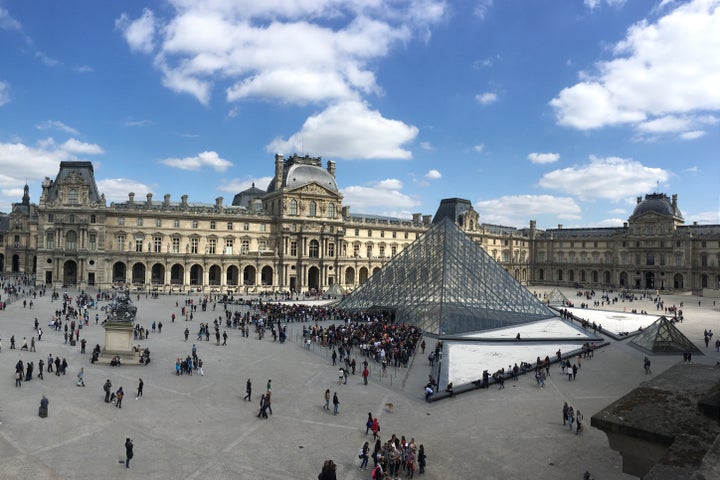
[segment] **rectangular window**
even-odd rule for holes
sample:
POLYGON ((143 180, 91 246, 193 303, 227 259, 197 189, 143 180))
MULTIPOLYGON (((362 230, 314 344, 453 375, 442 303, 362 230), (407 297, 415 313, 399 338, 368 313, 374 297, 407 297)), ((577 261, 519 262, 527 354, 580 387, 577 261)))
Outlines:
POLYGON ((290 256, 297 256, 297 242, 295 241, 291 241, 290 244, 290 256))
POLYGON ((354 257, 359 257, 359 254, 360 246, 356 244, 356 245, 353 246, 353 251, 354 257))
POLYGON ((392 238, 396 238, 397 237, 397 233, 398 232, 394 231, 392 233, 392 238))
POLYGON ((266 232, 266 224, 261 224, 260 227, 260 231, 262 232, 266 232))
POLYGON ((48 223, 49 222, 54 222, 54 215, 53 213, 49 213, 47 216, 48 223))
POLYGON ((391 249, 391 255, 394 257, 397 253, 397 248, 396 246, 392 246, 391 249))
POLYGON ((652 254, 647 254, 646 257, 646 265, 653 265, 655 264, 654 259, 654 255, 652 254))
POLYGON ((90 217, 90 223, 95 224, 97 222, 96 215, 92 214, 90 217))
POLYGON ((502 258, 503 258, 503 262, 505 263, 509 262, 509 252, 507 251, 503 251, 502 258))
POLYGON ((173 225, 175 229, 180 228, 180 221, 177 219, 176 218, 173 222, 173 225))
POLYGON ((385 232, 386 231, 382 230, 380 232, 380 237, 383 238, 385 237, 385 232))
POLYGON ((366 248, 366 256, 367 258, 371 258, 372 257, 373 249, 372 245, 368 245, 366 248))
POLYGON ((225 254, 230 255, 233 253, 234 240, 231 238, 227 238, 225 242, 225 254))
POLYGON ((373 231, 369 229, 367 232, 368 237, 372 237, 373 235, 373 231))
POLYGON ((227 230, 232 231, 233 229, 233 222, 227 222, 227 230))
POLYGON ((143 219, 142 217, 138 217, 136 221, 138 227, 139 226, 143 226, 143 219))
POLYGON ((263 239, 258 241, 258 248, 259 252, 265 252, 267 249, 267 241, 263 239))
POLYGON ((355 229, 355 236, 359 236, 359 229, 355 229))
POLYGON ((195 254, 199 253, 198 252, 198 246, 199 242, 198 238, 191 238, 190 253, 195 254))
POLYGON ((136 239, 135 242, 135 251, 138 252, 142 252, 143 250, 143 240, 141 239, 136 239))
POLYGON ((160 228, 161 226, 162 228, 162 220, 160 219, 156 219, 155 223, 156 227, 160 228))
POLYGON ((117 238, 118 248, 119 251, 125 251, 125 236, 123 235, 119 235, 115 238, 117 238))
POLYGON ((95 233, 91 233, 88 235, 89 249, 89 250, 94 251, 95 251, 97 247, 96 242, 97 237, 95 233))
POLYGON ((328 256, 330 257, 334 257, 335 255, 335 244, 333 243, 329 243, 328 246, 328 256))
POLYGON ((409 238, 409 232, 404 232, 404 238, 407 239, 409 238))
POLYGON ((665 254, 660 254, 659 259, 659 263, 661 266, 665 266, 666 264, 666 259, 665 254))
POLYGON ((162 251, 162 237, 160 236, 155 236, 154 239, 154 252, 157 253, 161 253, 162 251))
POLYGON ((180 251, 180 246, 179 248, 180 242, 180 238, 176 237, 173 237, 172 240, 172 253, 179 253, 180 251))
POLYGON ((197 229, 198 227, 198 222, 197 220, 193 220, 192 223, 192 227, 193 229, 197 229))
POLYGON ((54 249, 55 248, 54 241, 54 233, 50 232, 49 231, 46 235, 46 248, 50 249, 54 249))
POLYGON ((246 240, 242 240, 241 247, 241 254, 245 254, 245 255, 249 253, 249 240, 245 239, 246 240))
POLYGON ((382 258, 386 257, 385 256, 385 247, 383 246, 379 246, 379 256, 382 258))
POLYGON ((214 221, 210 221, 210 228, 211 230, 215 230, 216 228, 216 222, 214 221))
POLYGON ((682 262, 683 257, 681 253, 676 253, 675 256, 675 266, 678 267, 682 267, 683 265, 683 260, 682 262))
POLYGON ((211 254, 215 254, 216 252, 216 239, 209 239, 208 244, 208 253, 211 254))
POLYGON ((117 223, 120 227, 121 226, 125 225, 125 219, 124 217, 120 217, 117 219, 117 223))
POLYGON ((249 231, 249 223, 244 223, 243 226, 243 230, 245 231, 249 231))

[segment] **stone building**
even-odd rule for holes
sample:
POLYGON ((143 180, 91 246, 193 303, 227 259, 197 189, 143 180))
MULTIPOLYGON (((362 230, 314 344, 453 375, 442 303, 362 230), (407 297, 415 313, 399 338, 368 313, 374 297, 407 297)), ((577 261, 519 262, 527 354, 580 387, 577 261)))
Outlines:
MULTIPOLYGON (((37 282, 51 286, 75 285, 80 288, 122 286, 163 291, 201 290, 207 292, 324 291, 336 284, 348 291, 358 286, 431 227, 433 216, 416 213, 410 220, 352 213, 338 188, 335 162, 297 155, 286 158, 275 155, 274 176, 266 190, 254 186, 236 195, 229 206, 219 196, 212 204, 191 202, 186 194, 177 201, 166 193, 160 201, 150 194, 139 200, 130 192, 126 201, 109 203, 97 187, 91 162, 62 162, 55 179, 45 178, 38 204, 31 203, 27 185, 21 202, 13 204, 10 214, 0 214, 0 271, 34 275, 37 282)), ((686 290, 717 287, 720 280, 720 225, 685 226, 674 195, 672 201, 662 194, 653 194, 641 199, 626 225, 620 228, 554 229, 539 231, 534 221, 524 229, 481 223, 470 201, 458 198, 442 200, 437 213, 454 219, 455 223, 522 284, 580 285, 596 289, 606 286, 686 290)))

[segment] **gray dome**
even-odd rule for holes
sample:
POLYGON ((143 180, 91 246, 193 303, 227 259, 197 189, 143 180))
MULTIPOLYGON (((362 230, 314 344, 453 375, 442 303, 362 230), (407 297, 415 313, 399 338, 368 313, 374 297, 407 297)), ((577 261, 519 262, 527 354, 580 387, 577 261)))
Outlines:
MULTIPOLYGON (((294 188, 311 183, 316 183, 334 192, 339 192, 335 178, 326 170, 322 166, 313 164, 296 162, 292 162, 284 167, 283 172, 283 178, 282 187, 294 188)), ((277 177, 274 177, 269 184, 267 191, 269 193, 275 190, 275 186, 277 177)))
POLYGON ((640 215, 645 213, 652 212, 662 215, 675 216, 681 217, 680 213, 673 204, 666 194, 650 194, 645 195, 645 199, 638 203, 633 212, 632 216, 640 215))

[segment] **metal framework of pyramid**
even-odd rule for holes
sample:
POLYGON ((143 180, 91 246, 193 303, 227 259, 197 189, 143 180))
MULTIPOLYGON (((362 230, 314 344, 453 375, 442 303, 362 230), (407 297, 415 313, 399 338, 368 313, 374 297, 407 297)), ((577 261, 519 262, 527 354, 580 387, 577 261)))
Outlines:
POLYGON ((499 264, 449 219, 445 218, 431 227, 427 232, 396 256, 384 267, 337 305, 342 310, 386 310, 394 312, 396 321, 416 325, 427 333, 441 335, 454 335, 522 324, 556 316, 552 311, 517 281, 499 264))
POLYGON ((662 316, 650 325, 633 339, 630 344, 648 353, 655 354, 665 354, 670 355, 677 354, 681 354, 685 352, 702 355, 701 350, 697 347, 676 327, 664 316, 662 316))
POLYGON ((547 304, 551 306, 560 307, 564 308, 568 307, 568 300, 566 296, 558 289, 554 289, 548 296, 547 300, 547 304))

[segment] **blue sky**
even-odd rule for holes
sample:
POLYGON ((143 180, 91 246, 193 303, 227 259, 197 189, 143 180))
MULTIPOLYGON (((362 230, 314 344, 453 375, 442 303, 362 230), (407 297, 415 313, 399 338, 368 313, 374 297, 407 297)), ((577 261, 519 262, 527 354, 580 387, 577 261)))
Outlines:
POLYGON ((0 0, 0 212, 19 200, 26 181, 36 203, 43 177, 54 177, 62 160, 93 160, 98 186, 110 201, 124 201, 131 190, 138 197, 188 194, 191 202, 211 203, 220 195, 230 204, 233 195, 254 183, 265 189, 273 173, 274 154, 308 154, 337 162, 337 181, 352 212, 408 217, 413 213, 433 214, 442 198, 459 197, 471 200, 484 222, 522 227, 535 218, 540 228, 621 225, 633 211, 636 197, 653 192, 676 193, 686 223, 720 224, 720 7, 720 0, 675 1, 671 0, 485 0, 445 2, 438 0, 205 0, 101 2, 40 0, 31 2, 0 0))

